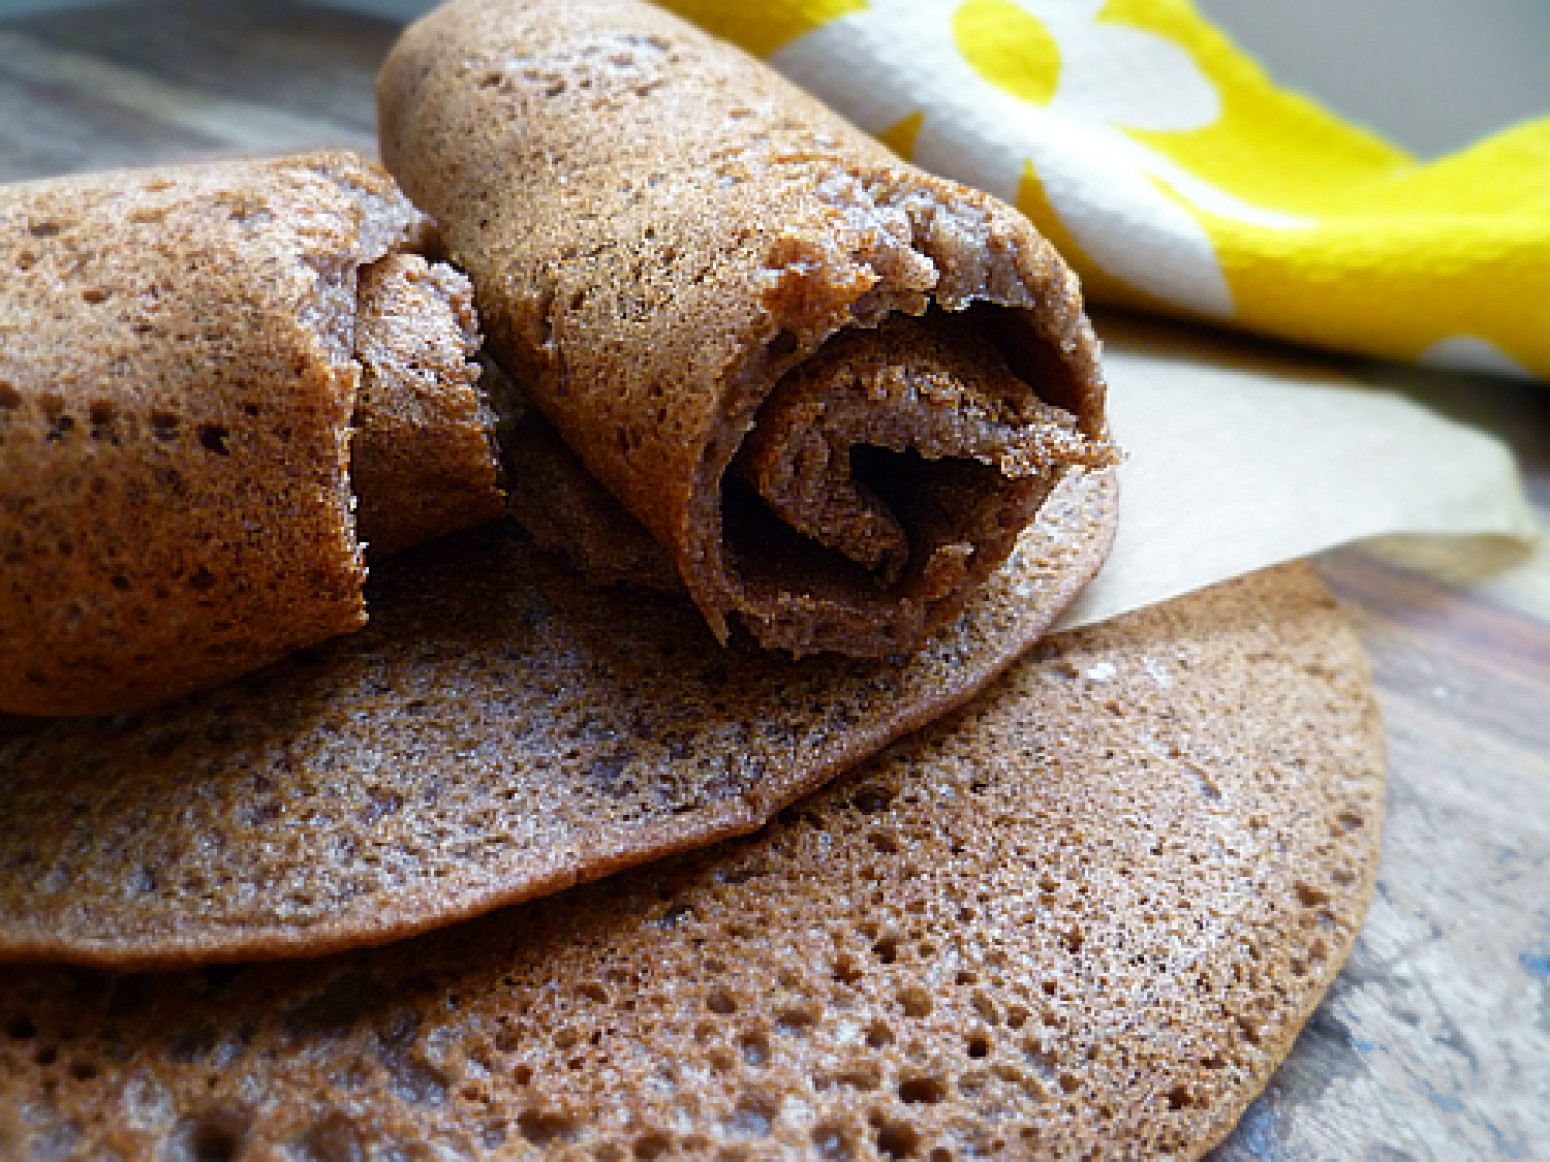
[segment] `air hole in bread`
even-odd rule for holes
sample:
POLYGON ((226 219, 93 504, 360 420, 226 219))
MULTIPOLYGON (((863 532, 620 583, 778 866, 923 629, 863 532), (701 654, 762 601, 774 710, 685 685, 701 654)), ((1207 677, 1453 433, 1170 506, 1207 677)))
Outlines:
POLYGON ((32 1018, 24 1014, 19 1016, 14 1016, 5 1023, 5 1035, 13 1041, 30 1041, 37 1036, 37 1027, 32 1018))
POLYGON ((895 1040, 891 1029, 885 1022, 878 1020, 872 1022, 868 1028, 866 1039, 867 1046, 875 1049, 887 1047, 895 1040))
POLYGON ((793 1006, 783 1009, 776 1017, 775 1032, 784 1035, 802 1035, 818 1023, 821 1012, 816 1006, 793 1006))
POLYGON ((836 960, 831 973, 833 979, 841 984, 853 985, 863 978, 863 970, 848 956, 842 956, 836 960))
POLYGON ((873 785, 861 788, 851 798, 850 803, 857 811, 867 814, 878 814, 888 809, 892 801, 892 793, 885 788, 873 785))
POLYGON ((741 1057, 745 1064, 756 1067, 767 1065, 771 1058, 771 1050, 767 1039, 761 1032, 747 1033, 739 1039, 738 1046, 741 1057))
POLYGON ((83 1083, 95 1080, 100 1074, 100 1070, 94 1062, 87 1060, 75 1060, 70 1065, 69 1072, 72 1079, 83 1083))
POLYGON ((1294 889, 1300 905, 1305 908, 1316 908, 1328 903, 1331 898, 1329 894, 1313 885, 1305 883, 1298 883, 1294 889))
POLYGON ((229 455, 229 430, 224 425, 214 424, 204 424, 198 428, 198 439, 200 444, 205 450, 221 455, 229 455))
POLYGON ((947 1097, 947 1085, 941 1078, 932 1076, 919 1076, 909 1078, 900 1083, 899 1092, 900 1100, 907 1104, 937 1104, 947 1097))
POLYGON ((162 1156, 168 1162, 233 1162, 242 1152, 247 1130, 247 1119, 233 1111, 217 1110, 184 1121, 178 1124, 165 1144, 162 1156))
POLYGON ((914 1126, 902 1121, 886 1121, 878 1130, 876 1140, 877 1151, 884 1156, 895 1159, 916 1157, 920 1144, 921 1136, 914 1126))
POLYGON ((518 1117, 518 1127, 523 1137, 533 1145, 544 1147, 575 1140, 579 1131, 579 1125, 576 1119, 568 1114, 538 1110, 528 1110, 518 1117))
POLYGON ((633 1145, 633 1154, 635 1158, 645 1160, 655 1159, 670 1150, 673 1144, 671 1137, 660 1131, 649 1131, 636 1139, 633 1145))
POLYGON ((878 852, 888 854, 898 853, 899 849, 899 841, 893 833, 886 831, 874 831, 868 837, 869 841, 878 852))

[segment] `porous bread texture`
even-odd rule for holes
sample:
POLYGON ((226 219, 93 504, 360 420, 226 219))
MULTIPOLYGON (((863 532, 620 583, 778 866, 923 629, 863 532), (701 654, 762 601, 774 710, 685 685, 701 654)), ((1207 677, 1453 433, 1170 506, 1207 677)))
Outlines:
POLYGON ((498 452, 493 438, 497 418, 480 391, 480 333, 468 280, 444 263, 431 263, 418 254, 393 254, 361 269, 354 352, 362 368, 351 460, 351 483, 358 500, 356 516, 359 533, 375 561, 432 539, 496 519, 504 512, 504 498, 497 481, 498 452))
MULTIPOLYGON (((1021 496, 1021 481, 1042 476, 1041 466, 1082 452, 1072 415, 1028 396, 1027 385, 1007 368, 992 344, 934 314, 922 320, 896 314, 883 320, 873 332, 846 330, 781 379, 760 410, 758 422, 741 447, 733 467, 781 521, 802 536, 877 574, 886 586, 895 582, 909 563, 913 545, 904 520, 926 528, 915 551, 936 557, 960 531, 982 507, 980 494, 991 490, 1021 496), (963 485, 916 497, 925 512, 908 512, 900 497, 917 475, 928 488, 933 479, 923 461, 952 460, 963 485), (869 473, 857 460, 866 453, 878 461, 869 473), (883 452, 913 453, 906 457, 876 455, 883 452)), ((1027 520, 1025 515, 1007 533, 1013 538, 1027 520)), ((1039 500, 1051 481, 1039 478, 1039 500)))
MULTIPOLYGON (((914 646, 992 572, 1051 485, 1071 466, 1110 463, 1103 414, 1104 385, 1075 277, 1021 214, 995 199, 910 167, 754 59, 647 4, 620 0, 456 0, 411 27, 389 56, 378 81, 383 158, 415 201, 438 219, 453 257, 471 276, 492 349, 589 470, 669 553, 689 593, 721 640, 738 621, 766 646, 875 655, 914 646), (978 492, 974 514, 950 535, 911 527, 911 554, 896 581, 807 541, 779 554, 761 553, 760 507, 727 500, 728 469, 776 385, 841 331, 870 329, 897 315, 939 314, 994 341, 997 356, 1022 380, 1027 413, 1040 398, 1072 414, 1068 441, 1039 441, 1031 470, 978 492)), ((938 401, 882 400, 874 431, 814 412, 838 463, 889 427, 915 445, 938 401)), ((955 446, 945 465, 973 456, 955 446)), ((888 507, 908 513, 912 493, 888 507)))
POLYGON ((720 648, 688 602, 636 592, 586 590, 564 566, 501 523, 374 568, 371 625, 250 677, 148 714, 87 721, 0 719, 0 960, 50 958, 131 968, 300 955, 387 941, 759 827, 784 805, 972 696, 1046 628, 1107 555, 1116 506, 1111 477, 1067 476, 1042 520, 964 612, 917 653, 891 659, 791 658, 744 644, 720 648))
MULTIPOLYGON (((0 190, 0 491, 0 711, 34 714, 99 714, 141 709, 220 682, 364 623, 364 564, 352 517, 350 438, 357 391, 358 270, 427 239, 429 225, 382 170, 349 153, 326 152, 294 157, 90 175, 16 185, 0 190)), ((446 318, 420 325, 441 366, 456 364, 470 319, 458 275, 441 266, 433 275, 442 314, 461 308, 449 351, 446 318)), ((376 399, 402 398, 397 365, 384 357, 376 399)))
POLYGON ((1366 667, 1349 629, 1307 566, 1290 566, 1045 643, 961 715, 932 727, 787 811, 761 833, 394 947, 314 962, 152 976, 19 968, 0 976, 0 1152, 16 1156, 290 1159, 415 1158, 762 1159, 1193 1158, 1221 1139, 1281 1059, 1351 948, 1375 879, 1383 795, 1381 733, 1366 667))
POLYGON ((667 593, 683 593, 682 581, 670 556, 620 502, 593 478, 540 413, 528 409, 501 440, 506 458, 521 469, 508 475, 507 509, 541 548, 570 560, 588 580, 601 585, 632 584, 667 593))
POLYGON ((1049 465, 1080 461, 1086 447, 1071 415, 1029 396, 1027 384, 1008 370, 990 342, 933 312, 923 319, 890 315, 873 331, 844 330, 780 379, 764 404, 722 487, 724 542, 747 595, 763 610, 766 645, 773 631, 791 648, 806 648, 811 635, 845 634, 848 653, 879 655, 915 640, 934 620, 954 615, 979 582, 986 563, 1001 561, 1060 477, 1049 465))

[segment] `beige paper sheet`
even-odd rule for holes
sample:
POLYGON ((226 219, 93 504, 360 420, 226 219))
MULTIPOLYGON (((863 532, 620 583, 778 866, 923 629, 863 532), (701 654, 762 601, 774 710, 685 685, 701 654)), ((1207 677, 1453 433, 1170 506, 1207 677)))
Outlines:
POLYGON ((1208 586, 1218 581, 1356 540, 1396 533, 1500 536, 1527 543, 1538 534, 1512 454, 1498 439, 1440 416, 1398 393, 1358 382, 1329 360, 1292 356, 1281 348, 1217 338, 1203 331, 1119 316, 1099 316, 1094 322, 1104 339, 1113 432, 1127 459, 1120 470, 1121 514, 1114 550, 1107 565, 1056 627, 1062 629, 1098 622, 1208 586))

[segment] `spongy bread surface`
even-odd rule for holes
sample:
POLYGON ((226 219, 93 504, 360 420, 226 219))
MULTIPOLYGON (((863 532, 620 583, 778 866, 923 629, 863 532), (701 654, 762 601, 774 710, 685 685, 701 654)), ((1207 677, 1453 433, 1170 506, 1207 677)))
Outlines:
POLYGON ((785 568, 775 590, 746 575, 722 499, 726 470, 774 385, 842 328, 870 329, 892 314, 940 313, 969 329, 996 313, 1027 396, 1037 393, 1075 416, 1076 455, 1041 464, 1046 489, 1070 463, 1105 464, 1102 372, 1075 278, 1047 243, 1017 211, 989 196, 913 169, 757 60, 648 4, 619 0, 456 0, 409 29, 379 76, 379 118, 384 160, 410 194, 442 226, 451 255, 472 278, 491 348, 590 471, 665 548, 717 636, 740 620, 767 646, 873 655, 913 646, 930 627, 954 617, 965 592, 988 577, 1030 514, 1027 488, 988 502, 1005 518, 976 521, 996 533, 963 548, 970 561, 951 592, 921 596, 930 552, 916 553, 891 601, 877 600, 878 579, 861 573, 820 593, 808 559, 785 568))
POLYGON ((540 413, 528 408, 502 435, 504 455, 521 470, 508 475, 507 509, 539 546, 568 560, 589 583, 598 585, 633 584, 665 593, 683 593, 683 584, 670 555, 623 506, 594 479, 540 413))
POLYGON ((426 223, 381 170, 348 153, 91 175, 17 185, 0 190, 0 518, 0 708, 25 713, 106 713, 149 705, 265 664, 302 645, 357 628, 364 621, 362 556, 355 536, 348 483, 350 422, 360 371, 353 357, 357 269, 420 234, 426 223))
POLYGON ((451 267, 416 254, 396 253, 360 269, 354 351, 362 369, 351 450, 351 485, 357 498, 357 530, 375 562, 423 542, 496 519, 504 512, 504 497, 497 483, 497 453, 491 442, 495 419, 480 396, 480 332, 468 281, 451 267))
POLYGON ((964 712, 900 743, 756 834, 394 947, 316 962, 151 976, 21 967, 0 977, 0 1154, 176 1158, 527 1158, 1191 1158, 1221 1138, 1281 1058, 1349 951, 1374 881, 1382 807, 1381 733, 1365 664, 1349 629, 1307 566, 1289 566, 1045 643, 964 712))
POLYGON ((241 680, 151 712, 97 720, 0 720, 0 959, 48 957, 127 967, 306 954, 389 940, 761 826, 779 807, 973 695, 1048 626, 1106 555, 1116 513, 1113 480, 1107 475, 1070 475, 1038 524, 962 615, 916 654, 889 659, 789 658, 748 644, 724 650, 682 599, 580 587, 571 571, 504 526, 442 542, 374 569, 371 626, 241 680))

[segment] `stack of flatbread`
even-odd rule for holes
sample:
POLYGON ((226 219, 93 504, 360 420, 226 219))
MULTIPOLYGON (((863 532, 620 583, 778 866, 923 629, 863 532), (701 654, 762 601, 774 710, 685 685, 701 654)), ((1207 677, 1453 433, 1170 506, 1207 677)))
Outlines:
POLYGON ((556 1155, 596 1158, 1195 1156, 1221 1138, 1273 1069, 1350 949, 1374 879, 1382 797, 1381 732, 1360 650, 1311 571, 1290 566, 1094 629, 1038 640, 1103 560, 1117 511, 1097 346, 1065 264, 1013 209, 906 165, 738 51, 634 0, 458 0, 408 30, 381 73, 384 171, 344 153, 64 179, 0 191, 0 447, 0 959, 0 1148, 4 1156, 326 1159, 556 1155))

